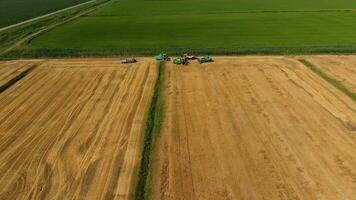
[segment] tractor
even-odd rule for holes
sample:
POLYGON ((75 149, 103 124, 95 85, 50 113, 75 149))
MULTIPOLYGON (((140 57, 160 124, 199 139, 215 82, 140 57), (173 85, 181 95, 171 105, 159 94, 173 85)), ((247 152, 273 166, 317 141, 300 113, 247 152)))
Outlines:
POLYGON ((134 58, 127 58, 121 61, 122 64, 136 63, 138 61, 134 58))
POLYGON ((182 57, 188 60, 195 60, 198 58, 196 56, 188 54, 189 53, 185 53, 185 55, 184 53, 182 57))

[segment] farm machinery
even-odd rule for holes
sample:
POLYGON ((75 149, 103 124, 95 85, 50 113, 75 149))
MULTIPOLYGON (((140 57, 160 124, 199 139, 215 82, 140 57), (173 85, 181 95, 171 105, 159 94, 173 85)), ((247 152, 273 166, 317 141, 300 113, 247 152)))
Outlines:
POLYGON ((165 54, 160 54, 154 57, 156 59, 154 60, 161 61, 168 61, 171 59, 165 54))
POLYGON ((212 57, 211 57, 207 55, 206 55, 202 57, 198 59, 198 60, 200 64, 209 62, 213 62, 213 61, 212 57))
POLYGON ((127 58, 121 61, 122 64, 136 63, 138 61, 134 58, 127 58))
MULTIPOLYGON (((173 60, 173 64, 180 65, 188 65, 190 60, 198 60, 198 61, 200 64, 209 62, 213 62, 213 58, 207 55, 204 56, 199 58, 193 55, 191 55, 186 53, 181 56, 174 59, 173 60)), ((155 55, 155 60, 160 61, 168 61, 171 59, 165 54, 160 54, 156 56, 155 55)))
POLYGON ((187 65, 188 63, 188 62, 187 58, 183 57, 177 57, 179 58, 175 58, 173 61, 174 64, 179 65, 187 65))
POLYGON ((185 53, 182 57, 188 60, 195 60, 198 58, 196 56, 185 53))
POLYGON ((189 62, 189 60, 196 60, 197 58, 195 56, 187 54, 186 52, 184 55, 183 53, 183 56, 176 58, 173 60, 173 63, 177 65, 187 65, 189 62))

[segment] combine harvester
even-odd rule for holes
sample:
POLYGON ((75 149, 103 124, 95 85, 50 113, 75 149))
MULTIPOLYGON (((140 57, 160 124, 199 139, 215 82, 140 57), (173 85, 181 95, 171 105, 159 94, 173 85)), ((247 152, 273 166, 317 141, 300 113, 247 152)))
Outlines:
POLYGON ((160 54, 154 57, 156 59, 154 60, 161 61, 168 61, 171 59, 165 54, 160 54))
POLYGON ((214 62, 213 58, 207 55, 204 56, 198 59, 199 63, 201 64, 209 62, 214 62))
MULTIPOLYGON (((209 62, 213 62, 213 58, 207 55, 204 56, 200 58, 197 58, 196 56, 185 53, 180 57, 176 57, 178 58, 173 59, 173 63, 177 65, 187 65, 189 64, 189 60, 198 60, 198 61, 200 64, 209 62)), ((171 59, 165 54, 160 54, 156 56, 155 55, 155 60, 160 61, 168 61, 171 59)))
POLYGON ((187 54, 186 52, 184 55, 183 53, 183 56, 176 58, 173 60, 173 63, 177 65, 185 65, 189 64, 189 60, 196 60, 197 58, 195 56, 187 54))
POLYGON ((200 58, 198 58, 194 56, 186 54, 183 55, 183 56, 176 58, 173 60, 173 63, 177 65, 187 65, 189 64, 189 60, 199 60, 197 61, 201 64, 210 62, 214 62, 213 58, 207 55, 204 56, 200 58))
POLYGON ((184 57, 178 57, 179 58, 175 58, 173 61, 174 64, 179 65, 187 65, 188 63, 188 59, 184 57))

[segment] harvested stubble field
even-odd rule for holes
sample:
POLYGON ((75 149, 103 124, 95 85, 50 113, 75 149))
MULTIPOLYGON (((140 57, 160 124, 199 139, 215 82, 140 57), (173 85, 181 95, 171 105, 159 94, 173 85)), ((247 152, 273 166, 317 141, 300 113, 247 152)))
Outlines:
POLYGON ((231 58, 219 57, 215 63, 200 65, 192 63, 189 67, 178 67, 168 64, 166 71, 166 110, 162 133, 158 139, 153 170, 153 178, 152 199, 210 199, 214 200, 225 199, 355 199, 356 192, 356 103, 343 93, 324 80, 297 60, 289 57, 249 57, 231 58))
POLYGON ((310 56, 305 58, 309 59, 308 60, 315 64, 320 68, 324 70, 324 71, 343 83, 348 88, 353 92, 356 93, 356 56, 310 56))
POLYGON ((141 152, 141 145, 142 135, 146 113, 151 97, 157 73, 156 63, 145 59, 138 64, 122 65, 115 59, 76 59, 74 60, 54 60, 43 63, 24 78, 0 95, 0 199, 127 199, 132 197, 132 187, 134 183, 141 152))
POLYGON ((18 60, 20 61, 14 61, 0 62, 0 87, 9 81, 17 76, 22 72, 26 70, 30 67, 42 61, 38 60, 30 60, 24 61, 18 60))

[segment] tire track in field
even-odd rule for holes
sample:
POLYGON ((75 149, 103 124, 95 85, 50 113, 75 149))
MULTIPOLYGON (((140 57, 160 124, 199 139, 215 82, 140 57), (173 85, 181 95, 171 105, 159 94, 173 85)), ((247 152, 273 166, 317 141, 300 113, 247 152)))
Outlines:
MULTIPOLYGON (((50 147, 51 145, 51 141, 44 137, 41 133, 38 133, 34 136, 29 136, 28 139, 29 141, 26 142, 27 145, 26 145, 30 151, 32 146, 37 146, 38 148, 33 150, 33 152, 37 151, 39 147, 40 148, 44 148, 47 143, 48 146, 46 147, 50 147), (36 143, 37 141, 37 145, 36 143)), ((66 96, 62 96, 62 99, 59 100, 59 102, 64 102, 65 99, 69 99, 67 98, 72 94, 68 92, 66 96)), ((75 83, 77 82, 73 81, 70 86, 66 86, 71 89, 70 90, 74 89, 75 83)), ((56 106, 56 107, 50 108, 54 110, 54 109, 58 108, 57 106, 62 106, 60 105, 62 104, 57 104, 54 102, 53 102, 56 106)), ((49 115, 43 117, 44 120, 50 120, 46 117, 53 117, 49 115)), ((27 162, 23 162, 23 166, 21 167, 25 167, 26 163, 27 162)), ((32 161, 28 163, 28 166, 31 166, 32 161)), ((20 146, 19 149, 23 149, 24 147, 20 146)), ((37 196, 35 194, 30 193, 33 197, 33 195, 37 196)), ((39 160, 42 160, 40 157, 39 160)), ((50 111, 51 113, 51 110, 47 110, 50 111)), ((30 155, 32 154, 30 153, 29 153, 30 155)), ((47 165, 46 165, 47 167, 49 166, 47 165)), ((21 191, 18 192, 21 193, 21 191)), ((26 153, 28 153, 27 151, 26 153)), ((27 196, 26 198, 28 198, 27 196)))
MULTIPOLYGON (((104 109, 103 115, 99 118, 103 119, 99 121, 95 126, 94 132, 95 134, 93 137, 93 141, 91 142, 95 145, 90 146, 90 147, 87 151, 87 152, 94 151, 94 152, 90 154, 88 153, 84 156, 88 159, 82 161, 83 164, 88 163, 89 160, 93 159, 92 157, 93 153, 94 155, 96 150, 97 149, 91 148, 97 146, 102 146, 102 144, 98 143, 103 141, 99 140, 100 138, 98 134, 98 131, 100 127, 105 127, 109 124, 103 124, 104 118, 106 116, 105 113, 107 113, 109 111, 110 107, 108 107, 112 105, 113 104, 109 103, 104 109)), ((110 100, 108 101, 112 103, 115 93, 112 93, 109 98, 110 100)), ((116 90, 122 85, 120 84, 118 84, 115 89, 116 90)), ((82 189, 78 192, 78 193, 82 193, 82 189)), ((83 186, 83 183, 78 183, 78 185, 82 184, 83 186)), ((131 76, 127 74, 129 78, 131 76)), ((107 89, 106 87, 106 89, 105 92, 107 89)), ((122 93, 121 91, 120 93, 122 93)), ((85 168, 84 166, 83 168, 85 168)))
MULTIPOLYGON (((52 180, 51 180, 46 177, 50 176, 51 178, 52 174, 52 173, 49 169, 47 173, 45 170, 44 174, 45 172, 43 183, 51 183, 52 180)), ((47 144, 47 147, 49 147, 53 145, 55 143, 53 142, 58 140, 50 140, 47 144)), ((45 196, 48 194, 44 193, 43 193, 39 195, 35 194, 37 193, 41 193, 38 191, 34 191, 37 192, 33 195, 36 196, 45 196)), ((51 168, 51 165, 47 162, 46 161, 46 166, 47 168, 51 168)), ((45 153, 42 158, 45 159, 45 158, 49 152, 45 153)), ((66 98, 66 101, 70 102, 70 101, 74 99, 66 98)), ((63 106, 68 102, 63 102, 63 103, 58 106, 63 106)), ((74 119, 70 116, 68 116, 69 120, 74 119)), ((35 186, 31 189, 34 190, 37 188, 35 186)), ((71 113, 68 114, 71 115, 73 114, 71 113)), ((57 138, 62 136, 60 135, 57 138)), ((39 183, 37 184, 39 185, 41 184, 39 183)), ((80 95, 82 92, 81 90, 80 95)), ((52 116, 51 118, 53 118, 52 116)), ((46 144, 45 142, 44 144, 46 144)), ((89 85, 88 86, 89 88, 89 85)))
MULTIPOLYGON (((30 119, 24 125, 20 127, 16 130, 8 129, 8 131, 13 133, 13 140, 9 143, 1 145, 5 150, 11 145, 14 150, 17 154, 14 154, 10 157, 8 157, 11 152, 4 156, 3 160, 0 160, 0 163, 7 163, 3 161, 6 160, 12 160, 11 165, 3 167, 8 169, 7 171, 11 169, 15 169, 15 166, 18 166, 18 170, 24 167, 18 164, 18 162, 24 163, 32 157, 27 156, 30 155, 35 151, 41 146, 40 144, 36 145, 31 144, 31 139, 37 139, 33 135, 20 136, 20 134, 30 132, 28 133, 32 133, 27 129, 31 128, 30 124, 35 125, 36 123, 40 123, 40 121, 46 113, 41 113, 47 109, 49 104, 52 102, 58 91, 62 89, 64 85, 56 85, 59 86, 57 90, 52 90, 52 95, 50 95, 47 101, 42 102, 41 106, 40 106, 35 109, 39 108, 38 111, 34 112, 30 119), (18 142, 17 147, 21 148, 21 151, 18 150, 15 145, 11 144, 14 142, 18 142), (27 146, 31 151, 25 150, 27 146), (15 139, 19 139, 23 141, 16 141, 15 139)), ((73 82, 70 79, 65 81, 73 82)), ((38 133, 37 137, 42 137, 38 133)), ((4 174, 5 176, 8 172, 5 172, 4 174)), ((55 82, 58 83, 60 79, 55 82)), ((61 83, 64 84, 65 82, 61 83)), ((1 183, 1 178, 0 181, 1 183)))
MULTIPOLYGON (((78 185, 74 185, 70 187, 73 187, 74 186, 74 188, 77 188, 75 187, 80 185, 80 183, 75 183, 78 185)), ((85 168, 86 167, 82 165, 81 168, 85 168)), ((85 154, 90 155, 93 153, 89 154, 88 152, 85 154)), ((82 161, 82 163, 85 163, 85 161, 82 161)), ((120 91, 119 95, 121 93, 120 91)), ((96 104, 97 103, 93 104, 96 105, 96 104)), ((89 160, 91 159, 89 158, 88 158, 89 160)), ((88 149, 88 151, 89 151, 89 150, 88 149)))
MULTIPOLYGON (((30 107, 22 113, 18 112, 16 112, 13 114, 8 115, 8 117, 13 117, 17 118, 21 115, 26 115, 26 113, 33 113, 33 115, 28 119, 26 121, 22 126, 16 126, 16 123, 12 123, 7 129, 6 131, 11 131, 15 133, 12 137, 5 141, 7 143, 0 143, 0 152, 2 152, 12 144, 17 139, 19 139, 19 134, 21 134, 25 131, 31 126, 28 126, 38 120, 38 116, 37 115, 41 114, 42 110, 46 108, 49 104, 51 100, 55 97, 56 93, 52 93, 52 95, 47 100, 44 105, 43 103, 38 106, 40 107, 33 108, 35 107, 30 107), (17 116, 15 115, 18 114, 17 116)), ((50 86, 46 85, 47 87, 47 92, 49 93, 53 91, 50 87, 50 86)), ((0 121, 0 122, 5 124, 8 120, 8 118, 6 118, 0 121)), ((54 83, 53 85, 56 85, 59 81, 59 77, 54 83)), ((40 102, 41 98, 40 96, 36 101, 40 102)), ((26 99, 22 102, 25 103, 26 99)), ((55 91, 59 91, 58 89, 55 91)), ((18 110, 19 109, 15 110, 18 111, 18 110)), ((15 108, 17 107, 16 105, 15 108)))

